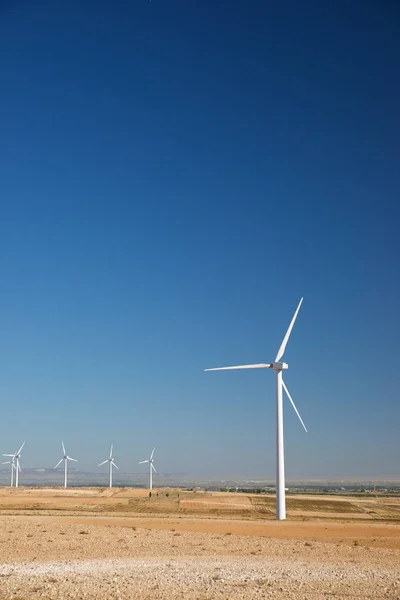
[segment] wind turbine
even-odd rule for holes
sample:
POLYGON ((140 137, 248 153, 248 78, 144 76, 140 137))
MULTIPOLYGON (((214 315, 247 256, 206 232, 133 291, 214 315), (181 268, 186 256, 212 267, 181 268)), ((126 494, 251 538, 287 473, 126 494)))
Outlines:
POLYGON ((63 441, 62 440, 63 457, 57 464, 53 469, 57 469, 60 464, 64 461, 64 487, 67 488, 67 466, 68 460, 72 461, 77 462, 77 460, 72 458, 67 455, 63 441))
POLYGON ((10 486, 13 487, 14 483, 14 471, 15 469, 14 456, 11 460, 0 463, 3 464, 11 464, 11 481, 10 486))
POLYGON ((15 470, 15 487, 18 487, 18 483, 19 473, 21 470, 20 464, 19 463, 19 459, 21 455, 21 452, 25 444, 25 440, 19 449, 15 454, 3 454, 3 456, 10 457, 11 459, 12 460, 2 464, 12 463, 11 472, 11 487, 13 484, 13 467, 15 470))
POLYGON ((102 466, 103 465, 108 462, 109 464, 109 487, 112 488, 112 470, 113 466, 117 468, 119 471, 119 468, 115 463, 113 459, 112 452, 113 454, 113 443, 111 446, 109 458, 99 464, 98 467, 102 466))
POLYGON ((286 519, 285 489, 284 452, 283 423, 283 412, 282 389, 284 389, 302 425, 306 432, 308 432, 303 422, 291 396, 282 378, 282 371, 288 369, 288 364, 281 361, 288 341, 299 311, 304 298, 301 298, 287 331, 280 346, 274 362, 271 364, 258 364, 235 366, 207 369, 204 370, 207 371, 268 368, 274 370, 276 374, 276 448, 277 455, 276 460, 276 519, 282 520, 286 519))
POLYGON ((153 458, 155 450, 155 447, 154 447, 151 454, 150 458, 146 460, 142 461, 141 460, 138 464, 150 463, 149 464, 149 488, 151 491, 153 486, 152 483, 152 471, 156 472, 156 470, 153 463, 154 463, 154 459, 153 458))

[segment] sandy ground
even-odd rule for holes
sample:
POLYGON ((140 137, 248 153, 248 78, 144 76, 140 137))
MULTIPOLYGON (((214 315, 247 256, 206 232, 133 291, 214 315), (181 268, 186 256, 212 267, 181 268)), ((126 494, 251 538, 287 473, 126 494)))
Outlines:
MULTIPOLYGON (((168 512, 125 513, 126 504, 119 504, 119 491, 73 492, 20 490, 0 493, 0 566, 0 599, 26 600, 35 598, 142 599, 167 599, 228 600, 262 598, 291 598, 300 600, 363 599, 400 599, 400 526, 398 522, 346 520, 340 510, 336 519, 289 520, 282 522, 254 517, 229 518, 216 515, 201 515, 171 514, 174 500, 170 495, 162 500, 168 512), (95 498, 110 510, 109 498, 113 496, 122 513, 95 514, 76 510, 76 506, 67 513, 65 500, 75 496, 79 507, 83 498, 95 498), (56 493, 62 498, 58 507, 62 512, 35 510, 39 496, 50 496, 53 502, 56 493), (1 501, 10 497, 17 501, 10 515, 10 505, 1 501), (105 505, 99 501, 104 494, 105 505)), ((242 498, 229 496, 227 504, 242 504, 242 498)), ((123 498, 131 498, 128 490, 122 490, 123 498)), ((204 501, 216 501, 205 494, 204 501)), ((137 497, 147 500, 146 493, 137 497)))

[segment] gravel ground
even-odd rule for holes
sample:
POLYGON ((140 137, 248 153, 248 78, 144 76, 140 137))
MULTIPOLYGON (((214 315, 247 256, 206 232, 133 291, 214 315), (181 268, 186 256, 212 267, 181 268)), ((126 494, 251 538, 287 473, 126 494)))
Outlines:
POLYGON ((32 518, 1 517, 0 538, 0 599, 24 600, 38 598, 138 599, 168 599, 183 598, 191 600, 284 598, 300 600, 363 599, 400 599, 400 550, 363 547, 355 540, 353 545, 258 537, 152 530, 121 527, 105 527, 76 525, 63 522, 62 518, 46 521, 32 518))

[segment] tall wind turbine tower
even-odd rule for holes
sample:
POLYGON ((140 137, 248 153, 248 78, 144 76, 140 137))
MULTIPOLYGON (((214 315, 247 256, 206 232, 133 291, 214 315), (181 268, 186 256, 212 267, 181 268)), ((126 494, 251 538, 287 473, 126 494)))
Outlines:
POLYGON ((77 460, 72 458, 67 455, 63 441, 62 440, 63 457, 57 464, 53 469, 57 469, 60 464, 64 461, 64 487, 67 488, 68 470, 68 466, 67 468, 68 461, 72 461, 77 462, 77 460))
POLYGON ((283 380, 282 371, 288 369, 288 364, 281 361, 288 341, 299 311, 304 298, 301 298, 287 331, 280 346, 274 362, 271 364, 257 364, 234 366, 206 369, 204 371, 234 370, 243 369, 256 369, 263 368, 274 369, 276 376, 276 519, 283 521, 286 517, 285 488, 284 453, 283 418, 283 410, 282 389, 284 390, 290 401, 302 425, 307 433, 307 430, 283 380))
POLYGON ((12 461, 6 461, 11 463, 11 485, 13 485, 13 469, 15 469, 15 487, 18 487, 19 483, 19 472, 21 472, 21 469, 19 461, 21 454, 23 448, 25 444, 25 440, 19 449, 15 454, 3 454, 3 456, 10 457, 12 461))
POLYGON ((103 465, 108 462, 109 464, 109 487, 112 488, 112 471, 113 467, 116 467, 119 471, 119 468, 115 463, 113 459, 113 445, 112 443, 109 458, 99 464, 98 467, 102 466, 103 465))
POLYGON ((154 459, 153 458, 155 450, 155 447, 154 447, 151 454, 150 458, 146 460, 142 461, 141 460, 138 464, 150 463, 149 464, 149 488, 151 492, 153 486, 152 477, 152 470, 153 472, 153 469, 156 474, 156 470, 153 463, 154 463, 154 459))

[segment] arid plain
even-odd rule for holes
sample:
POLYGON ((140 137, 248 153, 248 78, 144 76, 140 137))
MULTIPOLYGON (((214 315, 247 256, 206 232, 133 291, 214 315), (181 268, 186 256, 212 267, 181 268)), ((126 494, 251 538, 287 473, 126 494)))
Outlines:
POLYGON ((284 523, 274 521, 274 496, 235 493, 195 492, 167 489, 154 490, 150 499, 147 490, 127 488, 69 488, 3 488, 0 492, 0 599, 24 600, 34 598, 162 599, 181 598, 204 600, 261 598, 332 599, 381 598, 400 599, 400 498, 319 496, 287 496, 288 518, 284 523))

